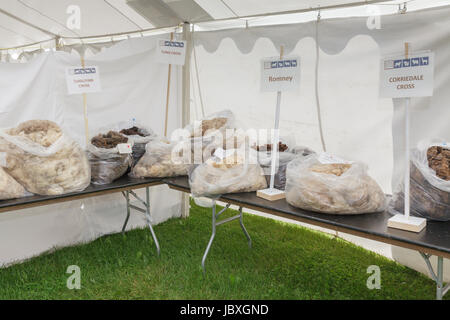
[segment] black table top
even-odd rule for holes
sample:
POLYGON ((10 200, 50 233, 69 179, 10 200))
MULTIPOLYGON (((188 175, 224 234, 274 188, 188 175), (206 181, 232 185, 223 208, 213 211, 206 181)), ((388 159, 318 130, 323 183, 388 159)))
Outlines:
MULTIPOLYGON (((240 204, 244 207, 255 209, 270 213, 281 213, 290 217, 297 218, 301 221, 316 223, 316 224, 329 226, 344 232, 348 231, 354 234, 371 239, 401 246, 413 249, 423 249, 432 249, 423 251, 436 254, 436 250, 442 256, 450 258, 450 222, 427 221, 427 227, 419 233, 410 232, 387 227, 387 220, 393 216, 387 212, 356 215, 335 215, 311 212, 296 208, 288 204, 285 199, 274 201, 269 201, 256 196, 256 192, 248 192, 244 193, 226 194, 220 197, 220 200, 226 202, 228 201, 234 204, 240 204)), ((171 187, 183 190, 189 192, 189 185, 187 177, 176 177, 162 180, 171 187)))
POLYGON ((57 202, 68 201, 79 198, 84 198, 100 194, 116 192, 123 190, 137 189, 145 186, 163 184, 162 179, 148 178, 140 179, 132 178, 125 176, 116 180, 109 184, 99 185, 90 184, 86 189, 82 191, 69 193, 61 195, 44 196, 36 195, 14 199, 8 200, 0 200, 0 211, 8 211, 21 208, 42 205, 53 202, 57 202))

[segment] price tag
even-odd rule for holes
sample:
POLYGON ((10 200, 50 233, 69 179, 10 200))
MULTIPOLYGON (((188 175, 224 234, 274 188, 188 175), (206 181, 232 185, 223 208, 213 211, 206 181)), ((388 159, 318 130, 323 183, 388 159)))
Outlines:
POLYGON ((318 158, 318 161, 323 164, 349 164, 353 163, 353 162, 345 160, 334 155, 330 154, 326 152, 324 152, 320 154, 318 158))
POLYGON ((130 143, 120 143, 122 144, 118 144, 117 146, 119 154, 131 154, 132 152, 132 147, 130 143))
POLYGON ((176 40, 169 40, 161 39, 157 41, 156 54, 156 61, 160 63, 179 65, 185 65, 186 47, 186 41, 176 40))
POLYGON ((410 54, 406 59, 404 54, 396 56, 382 59, 380 66, 380 96, 389 98, 418 97, 433 96, 434 60, 434 53, 430 52, 424 53, 410 54))
POLYGON ((283 91, 296 90, 299 88, 300 74, 300 58, 296 56, 292 56, 281 59, 274 57, 261 60, 261 91, 266 92, 283 91))
POLYGON ((68 94, 81 94, 86 93, 97 92, 101 91, 101 86, 99 74, 99 68, 96 66, 91 66, 87 67, 72 67, 66 68, 66 81, 68 90, 68 94))

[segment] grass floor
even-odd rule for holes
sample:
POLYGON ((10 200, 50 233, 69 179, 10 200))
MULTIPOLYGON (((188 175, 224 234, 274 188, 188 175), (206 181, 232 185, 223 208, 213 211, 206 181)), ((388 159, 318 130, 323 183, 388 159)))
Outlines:
MULTIPOLYGON (((435 283, 419 273, 342 240, 297 226, 247 214, 243 220, 253 240, 253 249, 249 249, 244 235, 237 221, 220 226, 207 261, 207 276, 203 277, 200 262, 211 232, 211 211, 192 204, 191 215, 188 219, 173 219, 155 227, 162 249, 160 258, 156 257, 155 248, 148 229, 131 231, 124 236, 120 234, 103 237, 89 244, 66 248, 36 258, 25 263, 0 270, 0 299, 435 299, 435 283), (81 290, 69 290, 66 286, 67 277, 66 270, 69 265, 78 265, 81 270, 81 290), (369 276, 367 269, 372 264, 381 268, 381 289, 369 290, 365 284, 369 276)), ((223 213, 225 217, 237 212, 223 213)))

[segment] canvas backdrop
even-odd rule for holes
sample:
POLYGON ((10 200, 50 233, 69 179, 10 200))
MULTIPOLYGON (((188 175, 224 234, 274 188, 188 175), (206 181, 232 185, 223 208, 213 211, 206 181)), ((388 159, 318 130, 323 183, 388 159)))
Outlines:
MULTIPOLYGON (((100 128, 122 121, 133 119, 149 127, 161 136, 164 132, 164 122, 168 66, 156 63, 154 59, 156 40, 161 37, 168 38, 168 34, 155 37, 137 38, 121 42, 94 55, 90 51, 86 52, 86 66, 94 65, 99 67, 102 91, 87 94, 89 129, 91 136, 100 128)), ((120 231, 126 215, 125 199, 118 193, 58 204, 4 213, 0 214, 0 265, 5 265, 31 257, 53 248, 90 241, 102 235, 120 231)), ((12 127, 29 119, 48 119, 56 122, 74 139, 84 147, 86 142, 85 136, 82 95, 68 95, 65 77, 65 68, 72 66, 80 66, 80 57, 77 51, 51 51, 37 55, 26 63, 0 63, 0 127, 12 127)), ((181 197, 179 193, 169 190, 167 186, 158 186, 150 188, 151 202, 151 212, 155 223, 159 223, 173 217, 180 216, 181 197)), ((181 126, 181 67, 173 66, 172 71, 171 90, 169 110, 169 132, 181 126)), ((143 214, 133 211, 127 228, 146 227, 143 214)), ((154 250, 153 243, 149 243, 148 250, 154 250)), ((145 196, 142 188, 138 194, 145 196)))
MULTIPOLYGON (((317 151, 322 151, 319 130, 315 89, 317 53, 318 48, 318 98, 321 110, 324 138, 328 151, 350 160, 364 161, 369 167, 369 173, 380 185, 389 194, 402 179, 404 171, 404 100, 379 98, 379 72, 380 60, 384 55, 402 54, 405 42, 410 42, 412 51, 431 50, 435 53, 434 93, 432 97, 411 99, 411 146, 416 146, 420 140, 438 137, 450 142, 450 89, 450 19, 450 6, 440 8, 379 17, 380 28, 371 29, 367 28, 368 17, 330 19, 296 24, 242 28, 244 21, 235 22, 234 29, 194 32, 200 87, 195 76, 192 89, 193 102, 191 106, 192 118, 201 117, 201 100, 206 114, 227 108, 232 110, 240 121, 250 128, 272 128, 274 124, 276 100, 276 93, 264 93, 260 91, 260 59, 280 55, 279 48, 283 44, 285 55, 300 55, 301 73, 300 87, 297 91, 283 92, 281 101, 280 135, 295 137, 297 144, 308 146, 317 151)), ((399 261, 427 273, 425 264, 418 253, 393 247, 392 256, 399 261)), ((446 278, 450 277, 450 264, 446 261, 446 278)), ((359 239, 353 238, 359 244, 363 244, 359 239)))

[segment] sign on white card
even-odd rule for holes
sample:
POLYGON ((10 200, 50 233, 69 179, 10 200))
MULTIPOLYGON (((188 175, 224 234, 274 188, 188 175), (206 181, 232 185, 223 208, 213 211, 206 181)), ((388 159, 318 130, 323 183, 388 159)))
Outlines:
POLYGON ((185 65, 186 47, 186 41, 178 40, 169 40, 161 39, 157 41, 156 54, 156 61, 160 63, 172 64, 177 65, 185 65))
POLYGON ((434 60, 434 52, 421 53, 409 54, 407 58, 403 55, 385 58, 381 60, 380 69, 380 96, 390 98, 418 97, 433 96, 434 60))
POLYGON ((72 67, 66 68, 66 79, 68 91, 68 94, 78 94, 96 92, 101 91, 101 86, 100 82, 99 69, 97 66, 89 66, 87 67, 72 67))
POLYGON ((117 146, 119 154, 131 154, 132 152, 132 147, 130 143, 120 143, 122 144, 118 144, 117 146))
POLYGON ((261 60, 261 91, 265 92, 284 91, 295 90, 299 88, 300 76, 300 58, 296 56, 289 57, 285 57, 281 60, 278 56, 261 60))

